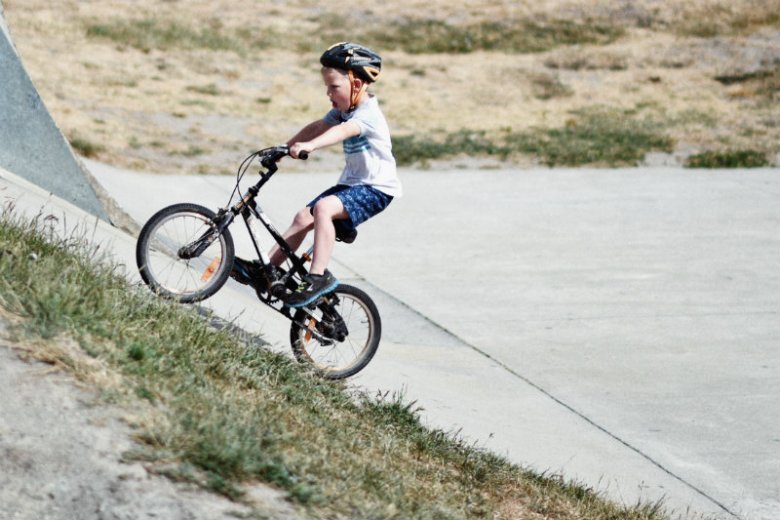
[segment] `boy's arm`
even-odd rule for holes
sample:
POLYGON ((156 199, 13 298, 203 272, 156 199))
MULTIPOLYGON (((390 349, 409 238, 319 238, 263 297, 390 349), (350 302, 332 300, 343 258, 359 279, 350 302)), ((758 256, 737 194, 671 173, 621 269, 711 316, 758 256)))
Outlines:
POLYGON ((335 126, 331 126, 326 123, 327 127, 324 131, 306 140, 300 139, 296 141, 295 138, 291 140, 290 151, 290 155, 297 159, 299 152, 305 152, 310 153, 317 149, 323 148, 340 142, 354 136, 360 135, 361 130, 356 122, 348 121, 335 126))
POLYGON ((294 136, 285 143, 290 146, 297 142, 304 141, 308 141, 320 135, 324 132, 331 128, 330 124, 326 123, 324 119, 320 119, 307 125, 294 136))

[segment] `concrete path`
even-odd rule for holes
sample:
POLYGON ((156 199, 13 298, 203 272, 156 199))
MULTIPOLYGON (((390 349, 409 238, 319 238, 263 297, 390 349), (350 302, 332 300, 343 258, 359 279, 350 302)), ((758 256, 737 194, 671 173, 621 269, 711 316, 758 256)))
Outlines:
MULTIPOLYGON (((377 301, 383 316, 385 332, 378 356, 353 382, 376 392, 402 392, 424 409, 423 416, 431 426, 454 431, 521 464, 574 479, 625 502, 662 500, 678 514, 703 513, 719 518, 780 519, 780 283, 780 170, 712 171, 631 169, 605 170, 402 172, 407 195, 362 227, 355 246, 338 245, 333 270, 340 279, 364 286, 377 301)), ((89 162, 100 182, 129 214, 142 222, 163 205, 185 201, 223 207, 234 182, 230 177, 153 175, 125 172, 89 162)), ((336 174, 278 174, 261 195, 260 204, 282 229, 296 210, 335 179, 336 174)), ((262 309, 243 288, 231 282, 209 305, 251 330, 260 330, 285 351, 288 323, 262 309)))

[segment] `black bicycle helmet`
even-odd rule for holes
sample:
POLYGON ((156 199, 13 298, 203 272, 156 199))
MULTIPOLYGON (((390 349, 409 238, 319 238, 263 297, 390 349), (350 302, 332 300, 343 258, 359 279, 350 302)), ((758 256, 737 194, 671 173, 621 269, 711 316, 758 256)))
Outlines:
POLYGON ((381 57, 373 51, 359 44, 348 42, 342 42, 331 46, 322 54, 320 61, 323 66, 347 71, 351 71, 361 79, 370 83, 375 82, 381 70, 381 57))

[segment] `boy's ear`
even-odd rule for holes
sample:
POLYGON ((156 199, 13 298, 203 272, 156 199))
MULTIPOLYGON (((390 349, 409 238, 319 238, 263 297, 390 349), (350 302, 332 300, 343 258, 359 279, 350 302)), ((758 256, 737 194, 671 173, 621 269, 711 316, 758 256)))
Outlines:
POLYGON ((357 77, 354 78, 353 86, 353 90, 358 91, 363 88, 366 82, 362 79, 357 77))

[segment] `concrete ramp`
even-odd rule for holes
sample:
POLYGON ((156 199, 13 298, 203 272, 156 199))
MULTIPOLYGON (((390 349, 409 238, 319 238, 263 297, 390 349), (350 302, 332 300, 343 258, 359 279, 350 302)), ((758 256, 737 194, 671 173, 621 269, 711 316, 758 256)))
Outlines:
POLYGON ((26 71, 12 42, 4 19, 2 6, 0 2, 0 166, 20 176, 101 219, 108 221, 108 216, 89 180, 89 175, 83 168, 51 116, 26 71))

